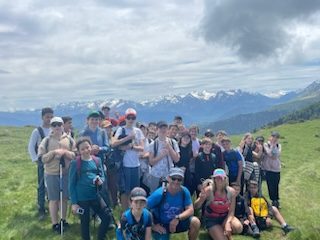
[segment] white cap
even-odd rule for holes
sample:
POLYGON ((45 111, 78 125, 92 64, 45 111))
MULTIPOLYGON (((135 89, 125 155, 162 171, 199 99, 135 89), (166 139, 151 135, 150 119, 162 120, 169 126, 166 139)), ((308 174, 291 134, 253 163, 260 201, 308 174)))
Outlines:
POLYGON ((64 123, 61 117, 53 117, 50 122, 50 124, 57 122, 58 123, 62 123, 63 124, 64 123))
POLYGON ((136 110, 132 108, 128 108, 125 112, 125 114, 126 116, 131 115, 132 115, 136 116, 137 115, 136 110))

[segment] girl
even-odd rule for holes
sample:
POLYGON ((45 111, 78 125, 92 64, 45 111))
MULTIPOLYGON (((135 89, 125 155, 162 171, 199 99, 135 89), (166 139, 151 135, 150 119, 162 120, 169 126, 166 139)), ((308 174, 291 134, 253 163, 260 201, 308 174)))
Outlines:
POLYGON ((81 156, 71 162, 69 176, 69 189, 71 197, 72 208, 72 212, 80 214, 81 224, 81 231, 82 239, 86 240, 90 240, 89 224, 90 218, 90 208, 98 214, 101 220, 101 222, 98 233, 98 239, 100 240, 105 239, 106 234, 110 221, 110 217, 105 208, 102 207, 101 200, 98 190, 102 185, 105 179, 105 177, 102 165, 101 159, 90 155, 92 150, 92 144, 90 139, 82 136, 77 142, 76 146, 81 156))
POLYGON ((198 198, 194 204, 195 208, 201 208, 204 203, 205 205, 205 212, 204 210, 205 222, 206 228, 207 228, 211 237, 216 240, 226 240, 231 238, 232 230, 232 223, 234 215, 235 205, 235 198, 236 194, 232 188, 228 186, 226 174, 224 170, 219 168, 214 171, 213 176, 213 181, 205 181, 207 185, 203 187, 198 198))
POLYGON ((146 198, 147 195, 145 190, 139 187, 135 187, 131 192, 130 197, 130 209, 123 213, 121 219, 121 229, 124 239, 131 240, 135 239, 146 240, 151 240, 151 232, 152 220, 151 213, 145 208, 147 199, 146 198))

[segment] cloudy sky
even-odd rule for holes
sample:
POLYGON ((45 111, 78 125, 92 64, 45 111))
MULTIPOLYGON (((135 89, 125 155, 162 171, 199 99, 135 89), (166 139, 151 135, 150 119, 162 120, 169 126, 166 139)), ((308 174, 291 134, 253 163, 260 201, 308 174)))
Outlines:
POLYGON ((35 108, 68 101, 119 98, 135 100, 144 100, 168 94, 184 94, 196 90, 214 92, 219 90, 240 89, 255 92, 269 93, 281 90, 293 90, 305 87, 312 82, 319 79, 320 67, 320 0, 286 0, 276 1, 254 0, 84 0, 0 0, 0 111, 35 108))

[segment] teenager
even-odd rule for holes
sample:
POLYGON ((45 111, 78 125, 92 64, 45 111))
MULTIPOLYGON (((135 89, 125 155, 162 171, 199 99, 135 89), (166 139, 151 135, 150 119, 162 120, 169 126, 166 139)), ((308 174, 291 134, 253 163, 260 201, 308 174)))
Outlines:
POLYGON ((112 147, 120 147, 124 151, 123 160, 123 178, 124 184, 120 186, 120 199, 123 210, 127 209, 129 205, 129 195, 132 189, 140 186, 140 166, 139 153, 144 151, 144 136, 142 132, 139 128, 134 127, 137 115, 137 112, 133 108, 129 108, 125 111, 126 121, 126 126, 118 128, 113 139, 112 147))
POLYGON ((69 116, 65 116, 63 117, 62 117, 64 124, 63 123, 64 128, 64 132, 68 135, 73 138, 75 137, 74 135, 72 123, 72 118, 69 116))
POLYGON ((38 127, 33 130, 31 134, 28 146, 28 151, 31 158, 32 162, 37 163, 37 194, 38 214, 39 220, 42 221, 45 217, 45 195, 44 172, 44 168, 42 160, 38 156, 38 147, 44 138, 49 135, 50 129, 50 122, 53 117, 53 110, 50 108, 43 108, 41 111, 42 124, 38 127))
POLYGON ((99 193, 99 188, 101 188, 105 179, 105 176, 101 159, 92 155, 91 156, 92 148, 91 140, 87 137, 83 137, 78 139, 76 146, 80 155, 81 156, 71 162, 69 176, 69 189, 72 207, 72 212, 75 214, 79 214, 81 222, 81 235, 83 240, 90 240, 90 231, 89 227, 90 223, 90 208, 98 215, 101 220, 101 223, 98 232, 98 240, 102 240, 105 239, 108 227, 110 223, 110 216, 102 201, 103 201, 99 193))
POLYGON ((147 195, 145 190, 139 187, 136 187, 131 191, 130 196, 130 207, 127 211, 122 214, 121 221, 121 229, 124 239, 131 240, 137 240, 135 239, 144 240, 151 240, 152 215, 146 208, 147 199, 146 197, 147 195))
POLYGON ((68 174, 70 161, 75 158, 75 141, 63 131, 63 120, 59 117, 55 117, 50 120, 51 131, 50 135, 43 139, 39 147, 38 156, 41 157, 45 171, 45 182, 47 187, 47 191, 49 203, 49 211, 51 219, 53 231, 60 233, 61 220, 63 223, 64 228, 68 227, 68 223, 66 221, 67 203, 69 195, 68 192, 68 174), (62 183, 60 177, 60 165, 62 165, 62 183), (62 185, 62 199, 60 199, 60 191, 61 183, 62 185), (62 211, 62 214, 59 220, 58 215, 62 211), (62 209, 60 209, 61 205, 62 200, 62 209))

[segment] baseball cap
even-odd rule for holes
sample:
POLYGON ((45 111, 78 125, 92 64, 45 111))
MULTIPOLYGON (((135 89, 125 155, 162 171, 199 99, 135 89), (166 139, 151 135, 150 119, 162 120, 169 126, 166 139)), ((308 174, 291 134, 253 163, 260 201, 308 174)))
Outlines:
POLYGON ((263 142, 265 140, 263 136, 257 136, 255 140, 258 141, 262 141, 263 142))
POLYGON ((169 172, 169 177, 178 176, 182 177, 183 179, 184 177, 184 172, 181 168, 173 167, 175 168, 171 168, 169 172))
POLYGON ((274 137, 279 138, 280 136, 279 132, 273 131, 272 133, 271 131, 271 136, 274 137))
POLYGON ((213 178, 218 177, 226 178, 226 174, 224 170, 220 168, 218 168, 214 170, 213 174, 213 178))
POLYGON ((99 112, 97 111, 90 111, 87 117, 87 118, 91 118, 91 117, 95 118, 99 118, 101 116, 99 112))
POLYGON ((160 128, 166 126, 164 127, 168 127, 168 126, 167 122, 163 121, 159 121, 157 124, 157 127, 160 128))
POLYGON ((136 188, 133 188, 130 194, 130 199, 134 201, 135 200, 142 200, 147 201, 147 195, 146 191, 142 188, 138 187, 134 187, 136 188))
POLYGON ((60 117, 54 117, 50 120, 50 124, 55 123, 62 123, 63 124, 64 123, 62 118, 60 117))
POLYGON ((111 126, 112 128, 112 123, 110 121, 106 120, 104 120, 103 122, 102 120, 101 126, 102 128, 106 128, 111 126))
POLYGON ((214 133, 210 130, 212 129, 207 129, 204 134, 204 136, 209 137, 214 137, 214 133))
POLYGON ((126 118, 128 115, 132 115, 136 116, 137 114, 136 110, 132 108, 128 108, 125 112, 125 113, 126 118))

